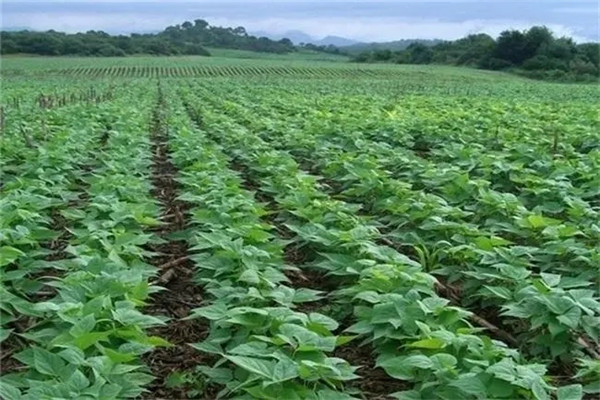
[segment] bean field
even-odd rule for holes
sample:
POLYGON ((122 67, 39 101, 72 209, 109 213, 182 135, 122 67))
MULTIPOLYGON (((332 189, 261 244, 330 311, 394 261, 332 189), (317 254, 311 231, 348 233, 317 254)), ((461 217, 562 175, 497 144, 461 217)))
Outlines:
POLYGON ((414 400, 499 399, 574 400, 596 398, 600 393, 600 123, 597 86, 540 83, 498 73, 453 68, 268 60, 187 59, 7 59, 2 68, 0 167, 0 397, 7 400, 72 399, 391 399, 414 400))

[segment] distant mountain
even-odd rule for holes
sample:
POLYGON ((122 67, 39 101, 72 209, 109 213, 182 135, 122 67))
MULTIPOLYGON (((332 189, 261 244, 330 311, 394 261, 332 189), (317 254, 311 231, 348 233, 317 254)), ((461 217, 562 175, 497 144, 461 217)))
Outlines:
POLYGON ((322 39, 310 42, 316 45, 324 45, 326 46, 331 45, 339 47, 349 46, 351 45, 358 44, 359 42, 347 38, 336 36, 330 36, 325 37, 322 39))
POLYGON ((285 38, 290 39, 295 45, 299 45, 301 43, 309 43, 321 46, 333 45, 339 47, 352 45, 358 43, 357 41, 342 37, 336 36, 327 36, 321 39, 318 39, 299 30, 291 30, 280 34, 271 33, 264 31, 249 32, 250 34, 258 37, 263 36, 273 40, 279 40, 285 38))
POLYGON ((35 30, 29 27, 23 26, 10 26, 8 27, 1 27, 2 31, 12 32, 19 31, 35 31, 35 30))
POLYGON ((413 43, 421 43, 427 46, 433 46, 444 41, 437 39, 428 40, 424 39, 403 39, 401 40, 386 42, 357 43, 341 47, 340 50, 352 54, 356 54, 367 51, 384 50, 388 49, 394 51, 404 50, 413 43))
POLYGON ((315 38, 310 35, 298 30, 291 30, 279 34, 271 33, 264 31, 249 32, 250 34, 258 37, 263 36, 273 40, 279 40, 284 38, 288 38, 296 45, 303 43, 308 43, 320 46, 325 46, 332 45, 340 48, 341 51, 351 54, 356 54, 367 51, 381 50, 388 49, 394 51, 403 50, 413 43, 422 43, 428 46, 433 46, 443 41, 436 39, 432 40, 416 39, 405 39, 387 42, 361 42, 343 37, 330 35, 320 39, 315 38))
POLYGON ((284 38, 289 38, 296 46, 300 43, 310 43, 315 40, 313 37, 301 31, 297 30, 290 30, 292 31, 287 31, 281 34, 271 33, 264 31, 249 32, 249 34, 259 37, 266 37, 273 40, 280 40, 284 38))

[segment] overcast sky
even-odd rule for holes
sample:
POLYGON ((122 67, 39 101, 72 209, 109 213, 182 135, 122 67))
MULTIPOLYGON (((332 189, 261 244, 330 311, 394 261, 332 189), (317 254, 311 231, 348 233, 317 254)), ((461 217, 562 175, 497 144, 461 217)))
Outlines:
POLYGON ((2 28, 22 27, 41 30, 52 29, 70 32, 92 30, 102 30, 112 33, 146 32, 162 30, 166 26, 200 18, 207 20, 211 25, 232 26, 243 26, 252 32, 260 31, 278 34, 291 30, 299 30, 318 38, 335 35, 363 41, 385 41, 405 38, 454 39, 473 33, 483 32, 495 35, 508 28, 524 29, 534 25, 546 25, 559 35, 569 35, 580 41, 599 40, 598 24, 599 10, 598 1, 508 1, 504 0, 418 1, 389 0, 385 1, 291 1, 281 0, 268 2, 251 0, 223 1, 72 1, 49 2, 45 1, 0 0, 2 4, 2 28))

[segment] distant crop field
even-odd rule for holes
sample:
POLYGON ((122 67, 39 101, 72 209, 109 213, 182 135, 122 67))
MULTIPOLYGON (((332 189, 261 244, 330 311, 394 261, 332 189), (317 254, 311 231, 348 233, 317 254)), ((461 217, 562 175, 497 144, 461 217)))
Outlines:
POLYGON ((2 59, 0 106, 0 317, 0 397, 8 399, 76 398, 81 399, 167 398, 172 399, 502 399, 573 400, 598 396, 600 313, 600 117, 597 110, 597 86, 541 83, 494 72, 433 66, 358 65, 345 62, 302 59, 258 59, 225 53, 212 57, 49 58, 13 57, 2 59))

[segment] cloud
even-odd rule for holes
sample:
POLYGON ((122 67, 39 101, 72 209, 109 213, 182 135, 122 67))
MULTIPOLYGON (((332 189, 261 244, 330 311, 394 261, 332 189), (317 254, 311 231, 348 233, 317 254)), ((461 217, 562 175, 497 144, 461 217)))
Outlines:
MULTIPOLYGON (((458 22, 451 22, 435 20, 382 18, 373 19, 319 18, 295 19, 270 18, 246 20, 213 16, 206 19, 214 25, 231 26, 241 25, 250 31, 263 31, 282 34, 290 30, 299 30, 307 32, 316 37, 323 37, 329 35, 338 35, 357 40, 370 41, 390 41, 404 38, 443 39, 457 39, 473 33, 485 33, 496 36, 505 29, 527 29, 534 25, 544 25, 538 21, 485 20, 477 19, 458 22)), ((580 41, 585 41, 585 38, 577 37, 571 28, 558 24, 546 24, 557 36, 569 35, 580 41)))
MULTIPOLYGON (((213 25, 222 26, 243 26, 249 31, 261 31, 276 34, 283 34, 291 30, 299 30, 308 33, 317 38, 333 35, 342 36, 359 41, 388 41, 406 38, 441 39, 457 39, 473 33, 486 33, 496 37, 501 31, 508 29, 526 29, 534 25, 543 25, 538 21, 529 21, 491 20, 476 19, 459 22, 419 19, 377 18, 259 18, 241 19, 208 15, 204 18, 213 25)), ((159 15, 145 16, 141 19, 135 14, 119 14, 108 16, 100 14, 70 13, 57 18, 50 15, 38 13, 15 15, 21 26, 32 26, 42 30, 53 29, 68 32, 74 32, 98 29, 114 32, 144 32, 160 30, 169 25, 181 23, 182 17, 170 15, 165 16, 159 15)), ((558 36, 570 36, 579 41, 585 41, 585 38, 578 37, 572 29, 563 25, 552 24, 547 26, 558 36)))
POLYGON ((600 8, 597 4, 595 7, 593 6, 566 7, 561 7, 552 9, 553 12, 561 14, 577 14, 584 15, 595 14, 597 15, 600 10, 600 8))
POLYGON ((140 18, 134 14, 121 14, 108 15, 104 14, 70 13, 58 15, 42 13, 16 13, 11 15, 11 21, 16 25, 30 27, 37 30, 48 30, 52 29, 68 33, 83 32, 90 30, 102 30, 110 32, 118 32, 122 33, 156 31, 164 29, 166 26, 182 22, 181 18, 170 16, 144 16, 144 18, 140 18))
MULTIPOLYGON (((237 7, 222 5, 211 0, 191 2, 174 7, 163 1, 144 7, 134 4, 130 1, 109 5, 91 1, 84 5, 48 3, 36 7, 4 1, 11 6, 4 8, 4 23, 10 22, 14 26, 24 26, 42 30, 53 29, 68 32, 95 30, 104 30, 111 33, 145 32, 163 30, 166 26, 201 17, 213 25, 228 26, 243 26, 249 31, 258 31, 281 34, 291 30, 299 30, 318 38, 330 35, 342 36, 361 41, 388 41, 406 38, 443 39, 456 39, 472 33, 485 33, 495 36, 505 29, 526 29, 534 25, 547 25, 558 36, 571 36, 577 41, 584 41, 598 30, 590 26, 582 30, 582 25, 566 20, 548 17, 548 13, 556 15, 557 2, 546 8, 541 7, 539 12, 520 12, 516 7, 513 11, 507 4, 497 10, 484 7, 478 1, 479 9, 471 6, 458 7, 458 3, 468 3, 463 0, 454 5, 442 7, 418 6, 414 1, 404 2, 404 9, 387 0, 387 6, 377 6, 379 1, 368 4, 362 0, 362 7, 326 6, 331 0, 308 6, 282 6, 285 0, 278 1, 279 7, 270 7, 268 3, 249 0, 256 7, 241 7, 241 0, 235 0, 237 7)), ((563 8, 590 9, 589 3, 576 2, 569 5, 565 4, 563 8)), ((585 16, 573 13, 576 21, 580 21, 585 16)), ((498 5, 499 1, 489 1, 490 5, 498 5)), ((532 7, 533 2, 522 2, 532 7)), ((295 4, 304 2, 294 0, 295 4)))

